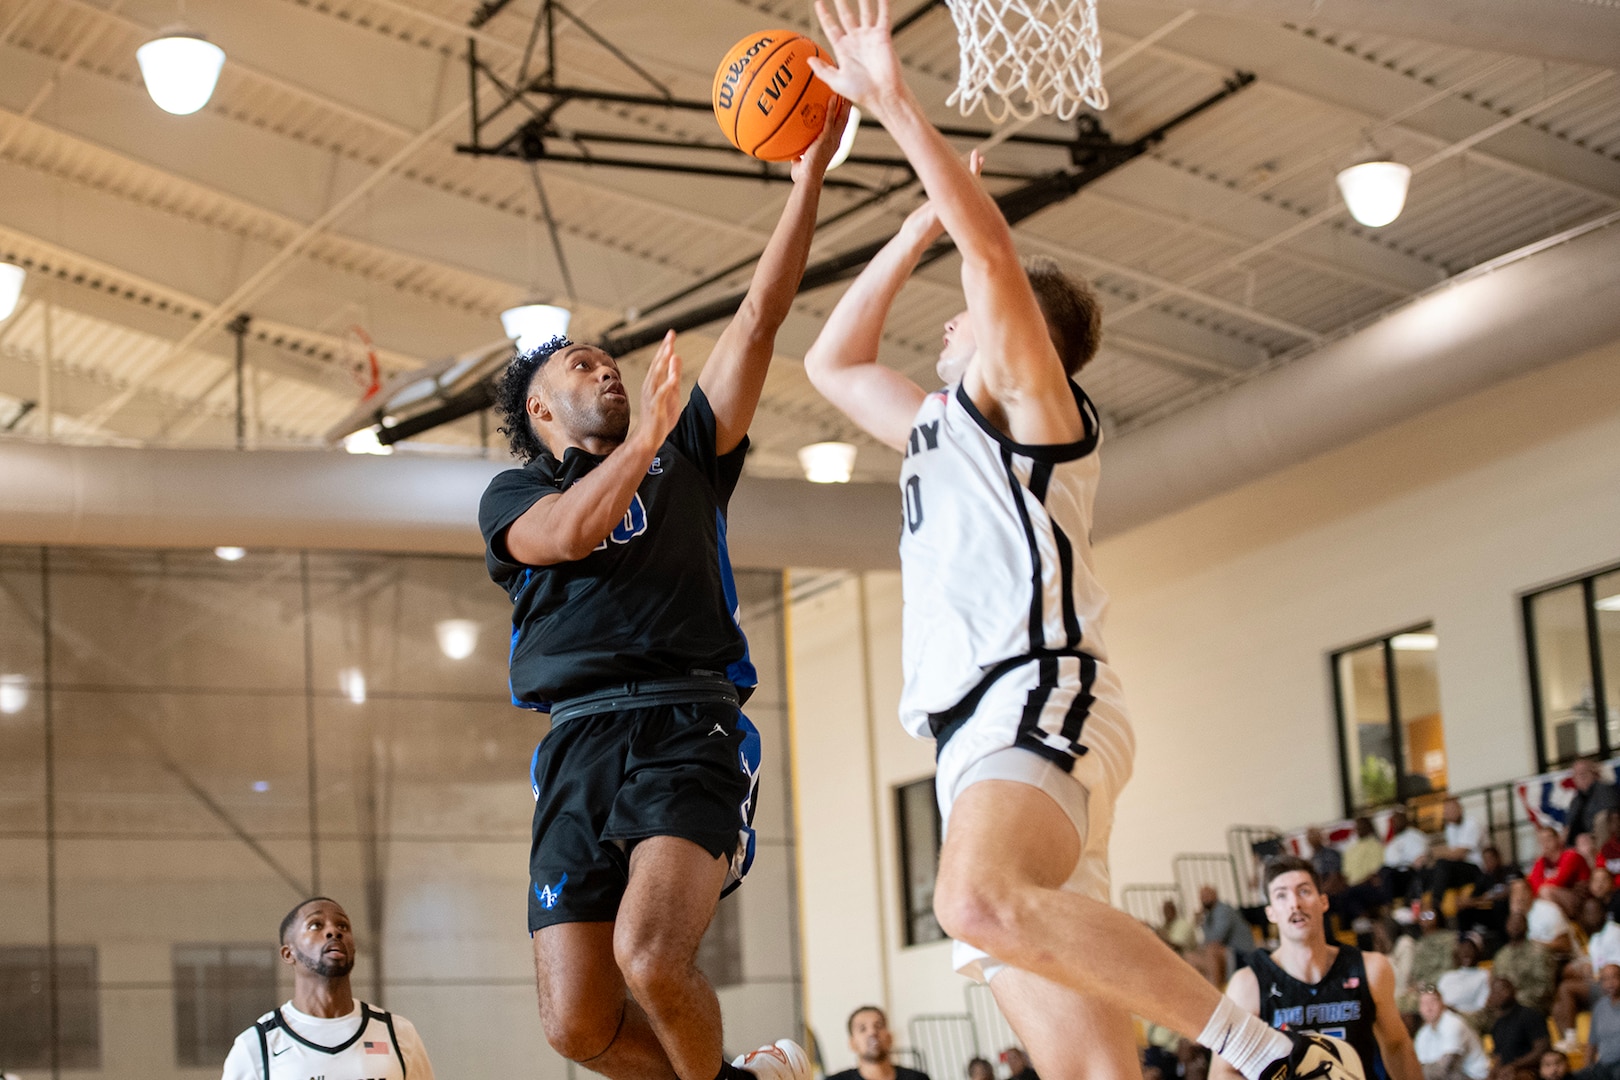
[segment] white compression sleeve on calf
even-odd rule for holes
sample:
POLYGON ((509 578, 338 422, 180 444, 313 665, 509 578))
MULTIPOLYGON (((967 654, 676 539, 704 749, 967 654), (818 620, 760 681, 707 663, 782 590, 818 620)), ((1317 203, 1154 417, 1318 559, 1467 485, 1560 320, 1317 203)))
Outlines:
POLYGON ((1292 1043, 1284 1034, 1269 1027, 1258 1017, 1245 1011, 1224 995, 1197 1041, 1222 1058, 1248 1080, 1259 1080, 1265 1069, 1280 1058, 1288 1056, 1292 1049, 1292 1043))

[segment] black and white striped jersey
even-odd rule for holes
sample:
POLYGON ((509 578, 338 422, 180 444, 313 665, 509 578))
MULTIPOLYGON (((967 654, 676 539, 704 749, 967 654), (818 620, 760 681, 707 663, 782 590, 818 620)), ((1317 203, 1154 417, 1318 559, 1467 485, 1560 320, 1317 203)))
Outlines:
MULTIPOLYGON (((983 417, 959 384, 928 395, 913 422, 900 478, 904 513, 901 535, 904 687, 901 702, 901 722, 916 737, 930 736, 930 716, 949 712, 1022 657, 1084 657, 1087 665, 1107 662, 1100 627, 1108 598, 1093 573, 1090 533, 1099 469, 1096 452, 1102 436, 1096 409, 1083 390, 1070 383, 1085 426, 1085 437, 1072 444, 1033 446, 1017 444, 983 417)), ((1090 692, 1118 697, 1118 679, 1089 679, 1090 692)), ((1123 718, 1123 701, 1110 701, 1111 711, 1123 718)))

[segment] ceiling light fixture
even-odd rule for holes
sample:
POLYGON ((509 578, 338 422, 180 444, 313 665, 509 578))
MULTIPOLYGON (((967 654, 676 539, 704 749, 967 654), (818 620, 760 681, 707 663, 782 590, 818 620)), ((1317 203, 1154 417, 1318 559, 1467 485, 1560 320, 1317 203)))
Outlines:
POLYGON ((20 300, 22 290, 26 277, 26 271, 23 267, 10 263, 0 263, 0 321, 7 319, 14 313, 20 300))
POLYGON ((367 698, 367 684, 363 673, 358 667, 347 667, 339 671, 339 681, 341 692, 353 703, 358 705, 366 703, 367 698))
POLYGON ((1596 599, 1593 606, 1598 610, 1609 612, 1620 612, 1620 593, 1596 599))
POLYGON ((1435 651, 1438 647, 1438 638, 1436 634, 1425 632, 1398 634, 1392 638, 1390 643, 1392 648, 1399 651, 1435 651))
POLYGON ((850 481, 857 451, 855 446, 846 442, 828 441, 803 446, 798 452, 798 458, 807 480, 814 483, 846 483, 850 481))
POLYGON ((838 146, 828 165, 828 171, 837 168, 845 162, 850 155, 861 120, 861 114, 858 108, 851 106, 848 121, 838 146))
POLYGON ((137 49, 136 55, 146 88, 153 101, 163 110, 174 115, 190 115, 205 107, 214 91, 225 59, 224 51, 201 34, 181 24, 166 30, 137 49))
POLYGON ((378 427, 369 427, 346 436, 343 440, 344 449, 351 454, 362 454, 386 456, 394 452, 393 446, 382 444, 378 439, 378 427))
POLYGON ((214 554, 222 560, 229 562, 237 562, 246 556, 245 548, 237 546, 219 546, 214 549, 214 554))
POLYGON ((1337 184, 1349 212, 1356 221, 1368 227, 1377 228, 1393 222, 1401 213, 1407 196, 1411 173, 1410 167, 1388 159, 1364 161, 1351 166, 1337 173, 1337 184))
POLYGON ((475 651, 479 635, 479 624, 474 620, 462 618, 440 620, 435 627, 439 647, 445 656, 452 660, 466 659, 475 651))
POLYGON ((15 714, 21 712, 27 704, 29 696, 27 677, 19 674, 2 674, 0 678, 0 714, 15 714))
POLYGON ((571 318, 571 313, 568 308, 539 301, 529 301, 502 311, 500 318, 506 335, 513 339, 519 353, 528 353, 556 337, 565 337, 571 318))

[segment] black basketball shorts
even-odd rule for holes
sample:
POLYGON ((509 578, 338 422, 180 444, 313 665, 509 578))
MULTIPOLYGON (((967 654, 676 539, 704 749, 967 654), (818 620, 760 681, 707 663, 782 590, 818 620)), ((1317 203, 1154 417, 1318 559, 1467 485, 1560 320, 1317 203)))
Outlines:
POLYGON ((722 896, 736 887, 747 872, 754 853, 753 814, 760 762, 759 732, 734 704, 712 703, 659 705, 573 717, 555 726, 538 745, 531 764, 531 782, 536 801, 530 858, 529 931, 560 923, 613 921, 627 886, 629 853, 637 841, 657 836, 682 837, 731 862, 722 896))

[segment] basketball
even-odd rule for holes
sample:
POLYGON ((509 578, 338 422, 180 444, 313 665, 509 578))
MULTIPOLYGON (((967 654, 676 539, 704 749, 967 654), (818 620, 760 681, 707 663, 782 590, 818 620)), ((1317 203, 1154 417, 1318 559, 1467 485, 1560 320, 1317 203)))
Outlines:
POLYGON ((834 92, 813 75, 807 61, 813 55, 831 63, 831 58, 809 39, 790 29, 759 31, 744 38, 729 50, 718 67, 713 85, 713 106, 720 128, 730 142, 746 154, 765 161, 787 161, 801 154, 822 131, 834 92))

